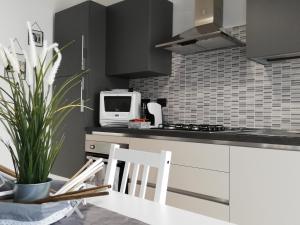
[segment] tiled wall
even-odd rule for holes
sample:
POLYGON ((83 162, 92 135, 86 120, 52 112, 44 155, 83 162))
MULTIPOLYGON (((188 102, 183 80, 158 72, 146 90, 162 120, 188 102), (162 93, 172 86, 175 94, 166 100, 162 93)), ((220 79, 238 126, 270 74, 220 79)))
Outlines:
MULTIPOLYGON (((164 77, 142 78, 130 80, 130 86, 136 90, 141 92, 143 98, 150 98, 154 100, 158 98, 167 98, 168 102, 167 107, 163 109, 164 117, 164 121, 172 123, 196 123, 223 124, 229 127, 273 128, 280 129, 300 130, 300 59, 292 60, 278 63, 268 66, 261 65, 247 59, 245 46, 226 50, 220 50, 186 56, 174 54, 172 61, 172 75, 164 77)), ((245 27, 237 27, 232 30, 234 35, 245 42, 245 27)))

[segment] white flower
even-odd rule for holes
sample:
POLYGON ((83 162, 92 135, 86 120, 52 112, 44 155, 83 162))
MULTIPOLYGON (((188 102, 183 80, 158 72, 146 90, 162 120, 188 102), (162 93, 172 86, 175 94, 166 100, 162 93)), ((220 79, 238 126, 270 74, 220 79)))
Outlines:
POLYGON ((9 66, 8 62, 7 57, 6 58, 5 53, 2 45, 0 43, 0 58, 5 69, 6 67, 7 69, 8 64, 9 66))
POLYGON ((29 42, 30 48, 31 52, 30 50, 31 62, 34 69, 37 65, 37 56, 36 49, 33 37, 32 30, 30 22, 27 22, 27 24, 29 35, 29 42))
POLYGON ((31 67, 29 59, 26 51, 25 50, 21 51, 23 52, 26 63, 26 80, 29 86, 32 86, 33 82, 33 74, 32 67, 31 67))
POLYGON ((12 67, 13 71, 18 74, 20 73, 20 71, 18 63, 18 59, 13 56, 5 46, 4 49, 3 47, 5 53, 8 60, 8 61, 12 67))
POLYGON ((45 60, 47 55, 48 49, 48 44, 47 40, 44 40, 42 54, 41 52, 40 58, 41 64, 44 63, 45 60))
POLYGON ((13 62, 11 62, 12 65, 15 72, 19 74, 20 72, 20 68, 18 58, 16 52, 15 45, 13 39, 10 39, 11 51, 12 49, 13 62))
POLYGON ((48 52, 52 51, 52 49, 56 48, 54 47, 58 48, 58 43, 54 43, 50 45, 47 50, 48 52))
POLYGON ((59 51, 58 47, 54 47, 54 51, 56 52, 57 56, 57 58, 53 66, 48 78, 48 84, 51 86, 54 82, 55 76, 57 72, 61 62, 62 58, 62 56, 60 50, 59 51))

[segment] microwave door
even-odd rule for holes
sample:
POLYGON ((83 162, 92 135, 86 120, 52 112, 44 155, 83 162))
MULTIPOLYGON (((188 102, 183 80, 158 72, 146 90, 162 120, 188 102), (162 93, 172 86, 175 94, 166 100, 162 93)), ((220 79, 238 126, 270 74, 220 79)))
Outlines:
POLYGON ((118 113, 118 112, 129 113, 131 108, 131 96, 104 96, 104 107, 105 112, 118 113))

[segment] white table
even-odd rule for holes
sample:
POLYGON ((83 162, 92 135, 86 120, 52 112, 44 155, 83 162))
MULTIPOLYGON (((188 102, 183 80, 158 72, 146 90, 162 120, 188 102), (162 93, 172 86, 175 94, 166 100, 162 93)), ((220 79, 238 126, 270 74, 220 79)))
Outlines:
POLYGON ((87 202, 95 205, 127 216, 141 221, 153 225, 181 225, 185 224, 192 225, 233 225, 233 224, 198 214, 187 211, 180 209, 146 200, 112 191, 110 191, 110 195, 106 196, 97 197, 88 199, 87 202))
MULTIPOLYGON (((110 194, 106 196, 96 197, 87 199, 87 202, 96 206, 121 214, 138 220, 151 225, 186 225, 184 224, 193 225, 236 225, 220 220, 219 220, 199 214, 184 210, 173 207, 167 205, 163 205, 155 202, 124 194, 115 191, 109 190, 110 194)), ((57 180, 61 180, 66 181, 66 178, 51 174, 50 177, 57 180)))

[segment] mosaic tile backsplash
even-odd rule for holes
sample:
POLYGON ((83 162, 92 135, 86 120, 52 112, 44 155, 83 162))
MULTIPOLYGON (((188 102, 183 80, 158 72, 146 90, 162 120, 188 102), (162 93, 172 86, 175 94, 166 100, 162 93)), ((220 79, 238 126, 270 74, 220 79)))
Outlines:
MULTIPOLYGON (((261 65, 246 58, 246 47, 238 47, 230 49, 213 51, 185 56, 173 54, 172 65, 172 75, 163 77, 139 78, 130 80, 130 87, 142 93, 142 98, 149 98, 152 100, 159 98, 167 98, 167 106, 163 110, 164 121, 171 123, 197 123, 222 124, 228 127, 266 128, 296 130, 300 131, 300 59, 286 61, 266 66, 261 65)), ((245 42, 245 26, 232 28, 230 32, 241 40, 245 42)))

